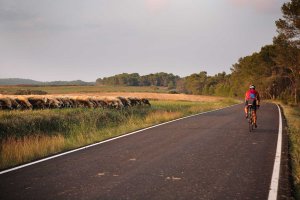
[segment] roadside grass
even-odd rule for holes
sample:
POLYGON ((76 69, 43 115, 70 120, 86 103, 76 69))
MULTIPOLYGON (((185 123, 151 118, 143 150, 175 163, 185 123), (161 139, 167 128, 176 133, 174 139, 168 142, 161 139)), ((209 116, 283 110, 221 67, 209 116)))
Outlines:
POLYGON ((237 100, 228 99, 224 99, 217 102, 200 102, 178 101, 151 101, 152 107, 136 107, 118 110, 100 109, 85 109, 81 108, 75 109, 19 111, 0 111, 0 169, 4 169, 61 152, 87 145, 130 132, 157 124, 204 111, 225 107, 231 105, 236 104, 237 100))
POLYGON ((65 141, 64 137, 60 135, 54 136, 48 136, 44 135, 42 136, 36 135, 31 136, 27 136, 23 138, 16 138, 10 137, 5 140, 1 142, 1 166, 10 166, 15 164, 27 162, 27 161, 37 159, 35 158, 41 157, 48 156, 46 155, 57 153, 65 145, 65 141))
POLYGON ((295 189, 295 195, 296 199, 300 199, 300 107, 294 106, 290 106, 283 104, 280 105, 283 107, 284 114, 287 120, 288 126, 289 139, 292 168, 292 172, 295 189))

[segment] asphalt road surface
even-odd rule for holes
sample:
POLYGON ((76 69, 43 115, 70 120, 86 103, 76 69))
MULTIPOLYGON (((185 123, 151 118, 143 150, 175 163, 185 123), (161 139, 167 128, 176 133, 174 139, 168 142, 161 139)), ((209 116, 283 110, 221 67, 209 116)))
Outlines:
POLYGON ((167 124, 83 150, 0 175, 0 199, 52 199, 168 199, 252 199, 267 199, 270 185, 278 135, 278 110, 275 104, 263 104, 258 112, 258 127, 253 133, 249 133, 247 122, 244 117, 243 105, 239 105, 181 120, 167 124))

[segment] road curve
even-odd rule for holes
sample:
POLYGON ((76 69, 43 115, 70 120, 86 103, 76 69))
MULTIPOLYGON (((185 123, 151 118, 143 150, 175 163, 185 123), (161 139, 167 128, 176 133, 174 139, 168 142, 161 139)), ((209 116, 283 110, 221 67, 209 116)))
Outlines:
POLYGON ((243 106, 239 105, 213 112, 188 118, 154 128, 132 135, 76 152, 14 171, 0 175, 0 199, 106 199, 231 199, 267 199, 270 185, 275 154, 278 130, 278 110, 275 104, 263 104, 258 113, 258 129, 249 134, 246 120, 244 119, 243 106))

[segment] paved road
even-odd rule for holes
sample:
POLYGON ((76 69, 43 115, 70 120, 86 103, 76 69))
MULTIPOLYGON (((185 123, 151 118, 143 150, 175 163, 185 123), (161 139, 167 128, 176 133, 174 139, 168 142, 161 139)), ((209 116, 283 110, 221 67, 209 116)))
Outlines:
POLYGON ((115 199, 225 199, 267 199, 270 185, 275 154, 278 131, 278 110, 275 104, 264 104, 259 111, 259 128, 250 134, 244 117, 242 105, 238 105, 233 107, 189 118, 161 126, 77 152, 4 174, 0 175, 0 199, 115 199))

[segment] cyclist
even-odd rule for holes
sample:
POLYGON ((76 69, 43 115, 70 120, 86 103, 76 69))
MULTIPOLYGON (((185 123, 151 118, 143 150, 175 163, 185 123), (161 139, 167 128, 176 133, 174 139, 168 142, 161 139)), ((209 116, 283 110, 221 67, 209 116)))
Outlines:
POLYGON ((257 90, 255 90, 255 86, 254 85, 250 85, 249 89, 246 93, 245 96, 245 107, 244 109, 246 118, 248 118, 248 114, 247 116, 248 110, 248 105, 252 105, 253 109, 253 113, 254 117, 253 121, 256 129, 257 127, 257 120, 256 109, 259 108, 260 98, 259 94, 257 90))

